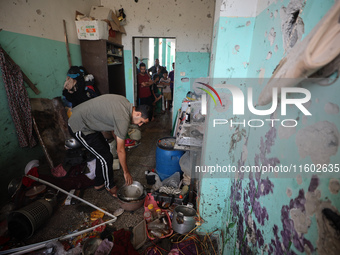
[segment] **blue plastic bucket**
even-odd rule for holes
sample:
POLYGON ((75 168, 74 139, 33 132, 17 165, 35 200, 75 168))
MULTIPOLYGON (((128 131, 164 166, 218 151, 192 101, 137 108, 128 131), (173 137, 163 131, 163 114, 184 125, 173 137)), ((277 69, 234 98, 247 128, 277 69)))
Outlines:
POLYGON ((179 163, 179 161, 181 157, 184 153, 185 151, 178 150, 174 150, 175 138, 173 137, 166 137, 162 138, 157 141, 156 156, 156 171, 162 181, 177 172, 180 172, 181 170, 179 163))

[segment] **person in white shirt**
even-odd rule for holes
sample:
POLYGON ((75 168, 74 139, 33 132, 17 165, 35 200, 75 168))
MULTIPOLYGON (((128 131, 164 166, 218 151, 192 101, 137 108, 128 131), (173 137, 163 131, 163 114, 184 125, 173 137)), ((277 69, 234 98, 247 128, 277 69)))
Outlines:
POLYGON ((171 102, 172 100, 170 85, 171 80, 168 76, 168 72, 166 70, 163 74, 163 76, 160 80, 159 85, 162 85, 163 87, 164 106, 164 108, 167 110, 165 111, 169 111, 171 102))

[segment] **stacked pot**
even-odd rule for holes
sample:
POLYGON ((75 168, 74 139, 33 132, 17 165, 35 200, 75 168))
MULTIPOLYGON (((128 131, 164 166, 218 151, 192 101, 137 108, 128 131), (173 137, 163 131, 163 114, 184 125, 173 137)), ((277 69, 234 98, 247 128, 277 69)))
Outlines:
POLYGON ((143 206, 145 199, 146 195, 146 191, 143 185, 137 181, 133 181, 133 183, 132 184, 128 186, 124 185, 118 190, 117 194, 118 200, 119 198, 120 205, 124 210, 129 211, 134 211, 138 209, 143 206))

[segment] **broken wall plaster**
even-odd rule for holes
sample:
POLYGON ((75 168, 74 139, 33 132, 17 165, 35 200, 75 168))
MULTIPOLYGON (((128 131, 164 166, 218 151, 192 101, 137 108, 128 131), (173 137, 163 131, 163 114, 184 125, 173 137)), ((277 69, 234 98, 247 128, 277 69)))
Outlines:
POLYGON ((296 209, 294 208, 290 210, 290 216, 292 219, 294 223, 294 227, 295 229, 300 235, 304 233, 305 235, 308 231, 308 227, 309 228, 311 224, 311 220, 306 215, 306 214, 299 209, 296 209))
POLYGON ((327 114, 338 114, 339 112, 339 106, 336 104, 329 102, 327 104, 326 102, 324 109, 327 114))
POLYGON ((217 112, 221 113, 222 112, 226 112, 229 108, 232 102, 231 95, 226 93, 219 93, 222 103, 222 107, 220 104, 215 105, 214 108, 217 112))
POLYGON ((297 184, 300 185, 302 184, 302 176, 301 175, 297 175, 296 178, 297 184))
POLYGON ((266 60, 269 60, 272 56, 272 52, 270 50, 267 55, 266 60))
MULTIPOLYGON (((310 241, 305 238, 304 234, 308 233, 309 230, 312 223, 311 218, 315 216, 317 224, 318 232, 317 248, 318 254, 336 254, 336 250, 339 250, 340 244, 339 240, 340 240, 339 236, 335 233, 335 229, 331 227, 328 220, 324 216, 322 212, 323 208, 329 208, 339 215, 339 213, 336 208, 332 205, 330 201, 321 199, 321 192, 318 188, 319 184, 319 179, 317 176, 313 176, 308 189, 309 191, 305 193, 303 189, 300 190, 298 196, 290 201, 289 205, 284 205, 281 210, 281 218, 283 229, 280 233, 282 238, 279 237, 278 226, 274 225, 273 229, 275 238, 271 240, 271 244, 269 246, 269 251, 277 254, 288 253, 289 243, 292 242, 297 250, 309 254, 314 252, 316 247, 314 247, 310 241)), ((287 188, 287 193, 289 192, 287 188)))
MULTIPOLYGON (((280 139, 287 139, 292 136, 292 135, 296 133, 296 127, 289 127, 279 126, 278 131, 278 135, 280 139)), ((293 121, 286 121, 287 125, 292 125, 293 123, 293 121)))
POLYGON ((339 193, 340 188, 340 184, 338 179, 330 179, 329 184, 329 189, 332 194, 334 194, 334 195, 339 193))
MULTIPOLYGON (((243 178, 243 174, 240 179, 232 181, 230 197, 232 214, 237 225, 237 236, 238 240, 243 240, 239 245, 237 249, 240 251, 240 254, 248 254, 251 249, 248 243, 252 243, 252 246, 261 249, 265 249, 264 244, 264 238, 261 231, 257 226, 251 215, 252 211, 257 221, 261 226, 264 226, 265 222, 269 220, 269 216, 266 208, 262 206, 259 200, 260 196, 265 196, 273 192, 274 185, 268 178, 264 179, 261 179, 261 173, 256 173, 254 177, 251 172, 249 175, 249 181, 246 185, 246 189, 242 188, 243 178), (240 212, 240 207, 238 203, 242 200, 243 196, 243 204, 244 212, 240 212), (247 219, 245 223, 242 214, 247 219), (244 223, 246 228, 244 229, 244 223)), ((279 162, 273 158, 267 158, 265 154, 270 153, 270 148, 274 145, 274 141, 276 136, 276 132, 275 128, 271 128, 261 139, 260 146, 260 153, 255 155, 255 165, 264 164, 268 164, 275 165, 279 162)), ((239 166, 244 164, 244 161, 239 160, 238 162, 239 166)), ((248 138, 246 138, 246 144, 248 144, 248 138)))
MULTIPOLYGON (((317 216, 319 240, 321 240, 324 233, 319 230, 322 224, 319 223, 323 208, 334 208, 329 201, 325 201, 321 200, 321 192, 317 189, 320 184, 319 178, 314 175, 310 182, 307 193, 302 188, 299 192, 298 196, 290 201, 289 205, 282 207, 281 215, 283 230, 280 232, 275 224, 273 228, 274 237, 268 245, 268 249, 269 253, 284 254, 282 253, 293 254, 289 248, 291 242, 298 251, 308 253, 314 253, 317 247, 319 252, 319 246, 314 246, 311 241, 304 236, 309 230, 312 223, 311 217, 317 216)), ((237 217, 238 226, 237 233, 237 237, 245 241, 239 243, 238 248, 241 254, 245 254, 256 247, 259 250, 265 247, 264 240, 260 230, 256 223, 264 224, 264 220, 268 221, 270 216, 265 207, 261 205, 257 199, 262 195, 269 194, 264 192, 268 189, 264 181, 271 181, 261 179, 261 177, 255 174, 255 179, 250 175, 250 180, 246 188, 239 184, 245 180, 241 180, 232 184, 231 193, 231 201, 234 218, 237 217), (249 216, 251 209, 255 215, 254 220, 249 216), (239 203, 243 196, 243 212, 239 203), (253 233, 258 233, 259 230, 259 235, 256 234, 255 239, 253 233)), ((274 144, 275 136, 275 128, 266 134, 266 141, 261 140, 260 151, 262 155, 258 155, 255 159, 255 166, 261 163, 270 161, 265 155, 274 144)), ((327 245, 332 245, 333 248, 327 247, 328 252, 334 252, 338 247, 337 241, 339 241, 335 235, 327 234, 327 238, 333 239, 319 244, 324 248, 327 245)), ((292 197, 292 192, 291 188, 287 188, 286 192, 287 196, 292 197)), ((298 184, 302 184, 302 178, 300 174, 296 178, 298 184)), ((335 179, 332 183, 338 186, 339 182, 335 179)), ((326 228, 328 232, 334 233, 333 229, 326 228)), ((323 220, 323 224, 327 224, 323 220)))
POLYGON ((291 188, 287 188, 286 191, 287 196, 290 197, 292 196, 292 192, 291 188))
POLYGON ((265 69, 263 68, 261 68, 259 74, 259 84, 263 84, 265 73, 265 69))
POLYGON ((284 6, 280 9, 281 25, 282 34, 283 42, 283 46, 286 52, 288 53, 292 47, 296 44, 297 41, 302 39, 302 35, 304 34, 304 23, 300 15, 305 4, 305 0, 291 0, 286 8, 284 6))
POLYGON ((327 121, 320 121, 315 124, 299 130, 296 135, 296 143, 298 147, 299 155, 303 158, 310 156, 313 163, 316 164, 328 164, 330 161, 330 157, 336 154, 338 150, 339 142, 339 132, 335 124, 327 121))
POLYGON ((307 192, 306 197, 306 214, 310 217, 315 215, 317 224, 318 232, 318 238, 317 242, 318 254, 325 255, 332 254, 336 254, 340 249, 340 238, 335 229, 331 225, 329 220, 322 213, 323 209, 328 208, 339 215, 338 209, 333 206, 329 200, 320 200, 321 194, 321 190, 316 190, 313 192, 307 192))
POLYGON ((271 47, 272 46, 274 42, 276 37, 276 33, 274 27, 272 27, 268 35, 268 39, 270 43, 271 47))

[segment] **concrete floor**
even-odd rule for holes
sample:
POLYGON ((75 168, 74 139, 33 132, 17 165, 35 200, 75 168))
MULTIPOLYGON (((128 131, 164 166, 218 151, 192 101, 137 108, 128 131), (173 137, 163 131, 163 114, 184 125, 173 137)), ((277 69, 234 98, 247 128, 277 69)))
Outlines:
MULTIPOLYGON (((171 135, 171 113, 166 113, 163 115, 157 115, 153 121, 141 127, 142 137, 140 145, 127 151, 127 162, 129 170, 134 180, 138 181, 147 187, 145 175, 145 171, 155 169, 156 165, 156 144, 159 139, 171 135)), ((67 206, 63 205, 57 206, 51 218, 45 223, 29 238, 21 242, 18 246, 23 246, 41 242, 59 237, 80 230, 84 222, 89 221, 88 217, 94 209, 83 203, 67 206)), ((97 191, 92 187, 84 190, 82 198, 91 203, 112 213, 120 207, 118 200, 110 196, 105 190, 101 191, 97 191)), ((123 228, 127 230, 132 230, 137 224, 143 220, 144 206, 133 212, 129 212, 125 211, 122 215, 117 218, 117 221, 107 227, 114 231, 123 228)), ((114 180, 119 188, 125 183, 122 170, 114 170, 114 180)), ((170 239, 159 239, 157 245, 163 246, 165 250, 170 250, 171 244, 170 239)), ((145 245, 138 250, 141 255, 146 248, 152 244, 148 238, 145 245)), ((215 237, 214 244, 215 250, 217 250, 217 242, 215 237)), ((58 194, 59 201, 64 201, 65 195, 60 198, 58 194)), ((104 216, 104 220, 111 219, 107 216, 104 216)), ((211 254, 215 254, 213 251, 211 254)))
MULTIPOLYGON (((163 115, 157 115, 155 120, 141 127, 142 133, 142 137, 140 145, 127 151, 127 164, 130 172, 134 180, 147 185, 144 171, 154 169, 156 165, 156 161, 155 156, 157 139, 171 135, 171 113, 167 113, 163 115)), ((40 242, 56 238, 79 229, 81 225, 87 219, 85 219, 94 209, 85 204, 81 203, 76 205, 62 206, 58 206, 50 219, 35 232, 33 236, 23 242, 22 245, 26 245, 40 242)), ((110 196, 105 190, 101 191, 97 191, 91 187, 84 191, 83 199, 99 207, 104 208, 111 213, 120 208, 118 200, 110 196)), ((144 207, 142 207, 133 212, 124 212, 111 227, 118 230, 122 228, 131 229, 139 223, 143 219, 144 207)), ((125 183, 122 170, 114 170, 114 180, 119 188, 125 183)))

